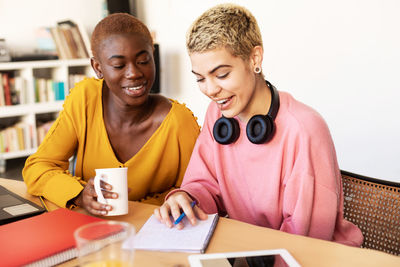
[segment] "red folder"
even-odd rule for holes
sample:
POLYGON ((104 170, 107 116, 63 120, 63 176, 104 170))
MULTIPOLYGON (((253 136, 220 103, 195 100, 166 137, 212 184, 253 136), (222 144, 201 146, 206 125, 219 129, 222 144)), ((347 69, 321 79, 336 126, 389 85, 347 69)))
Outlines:
POLYGON ((103 219, 87 215, 62 208, 39 215, 26 219, 0 226, 0 253, 1 255, 0 266, 18 266, 35 263, 45 266, 55 265, 73 258, 77 256, 73 234, 76 229, 81 226, 92 222, 103 221, 103 219))

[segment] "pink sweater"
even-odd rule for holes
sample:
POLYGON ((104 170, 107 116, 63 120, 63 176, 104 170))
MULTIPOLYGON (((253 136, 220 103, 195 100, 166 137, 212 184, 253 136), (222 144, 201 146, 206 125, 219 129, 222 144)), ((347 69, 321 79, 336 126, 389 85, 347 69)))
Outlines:
POLYGON ((209 105, 203 128, 193 151, 181 188, 197 200, 201 208, 208 213, 228 214, 230 218, 256 225, 280 230, 290 233, 339 242, 350 245, 361 246, 363 239, 361 231, 355 225, 343 219, 343 196, 340 171, 338 167, 334 145, 328 127, 320 115, 309 107, 297 101, 288 93, 280 92, 280 107, 276 120, 276 131, 274 137, 268 143, 260 145, 252 144, 246 137, 246 123, 239 122, 241 130, 240 136, 235 143, 228 145, 221 145, 214 141, 212 131, 214 123, 222 114, 214 102, 209 105))

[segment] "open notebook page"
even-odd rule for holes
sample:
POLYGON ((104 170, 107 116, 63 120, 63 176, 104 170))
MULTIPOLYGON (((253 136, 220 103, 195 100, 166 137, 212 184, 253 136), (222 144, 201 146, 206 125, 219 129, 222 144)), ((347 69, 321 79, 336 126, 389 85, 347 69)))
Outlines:
POLYGON ((179 230, 175 227, 169 228, 157 220, 154 215, 151 216, 136 235, 133 243, 135 249, 165 251, 173 251, 197 253, 204 253, 216 226, 218 219, 218 214, 208 215, 208 219, 204 220, 198 220, 196 225, 192 226, 186 216, 182 221, 184 225, 183 229, 179 230))

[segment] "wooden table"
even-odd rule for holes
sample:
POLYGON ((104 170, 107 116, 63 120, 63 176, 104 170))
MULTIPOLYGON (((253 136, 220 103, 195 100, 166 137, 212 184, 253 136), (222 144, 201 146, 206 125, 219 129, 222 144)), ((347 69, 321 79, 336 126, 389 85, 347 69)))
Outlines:
MULTIPOLYGON (((332 242, 301 236, 290 234, 275 230, 256 226, 230 219, 224 218, 220 218, 216 230, 205 253, 229 252, 238 251, 286 248, 299 263, 303 266, 364 266, 383 266, 387 267, 392 266, 400 267, 400 257, 374 250, 351 247, 332 242)), ((187 258, 189 254, 185 253, 156 252, 152 251, 141 251, 137 250, 135 254, 135 266, 169 266, 178 267, 189 266, 187 258)), ((138 231, 153 212, 155 206, 136 202, 129 202, 129 215, 113 217, 103 217, 103 218, 129 222, 133 224, 138 231)), ((24 182, 0 178, 0 184, 12 191, 40 205, 39 199, 27 193, 24 182)), ((73 260, 60 266, 77 266, 77 260, 73 260)), ((51 211, 59 207, 48 201, 45 202, 51 211)), ((81 208, 76 210, 80 212, 85 213, 81 208)))

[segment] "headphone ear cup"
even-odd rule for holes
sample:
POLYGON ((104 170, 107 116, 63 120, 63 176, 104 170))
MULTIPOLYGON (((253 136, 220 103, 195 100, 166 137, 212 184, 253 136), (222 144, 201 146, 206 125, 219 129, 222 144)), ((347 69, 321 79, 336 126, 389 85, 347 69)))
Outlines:
POLYGON ((274 128, 275 128, 273 119, 268 115, 256 115, 251 118, 247 124, 246 131, 247 136, 250 142, 251 142, 255 144, 261 144, 267 142, 272 136, 274 132, 274 128))
POLYGON ((222 117, 218 119, 214 125, 213 130, 214 139, 219 143, 222 144, 229 144, 235 142, 238 138, 240 134, 240 130, 239 123, 235 120, 237 119, 231 118, 222 117))

